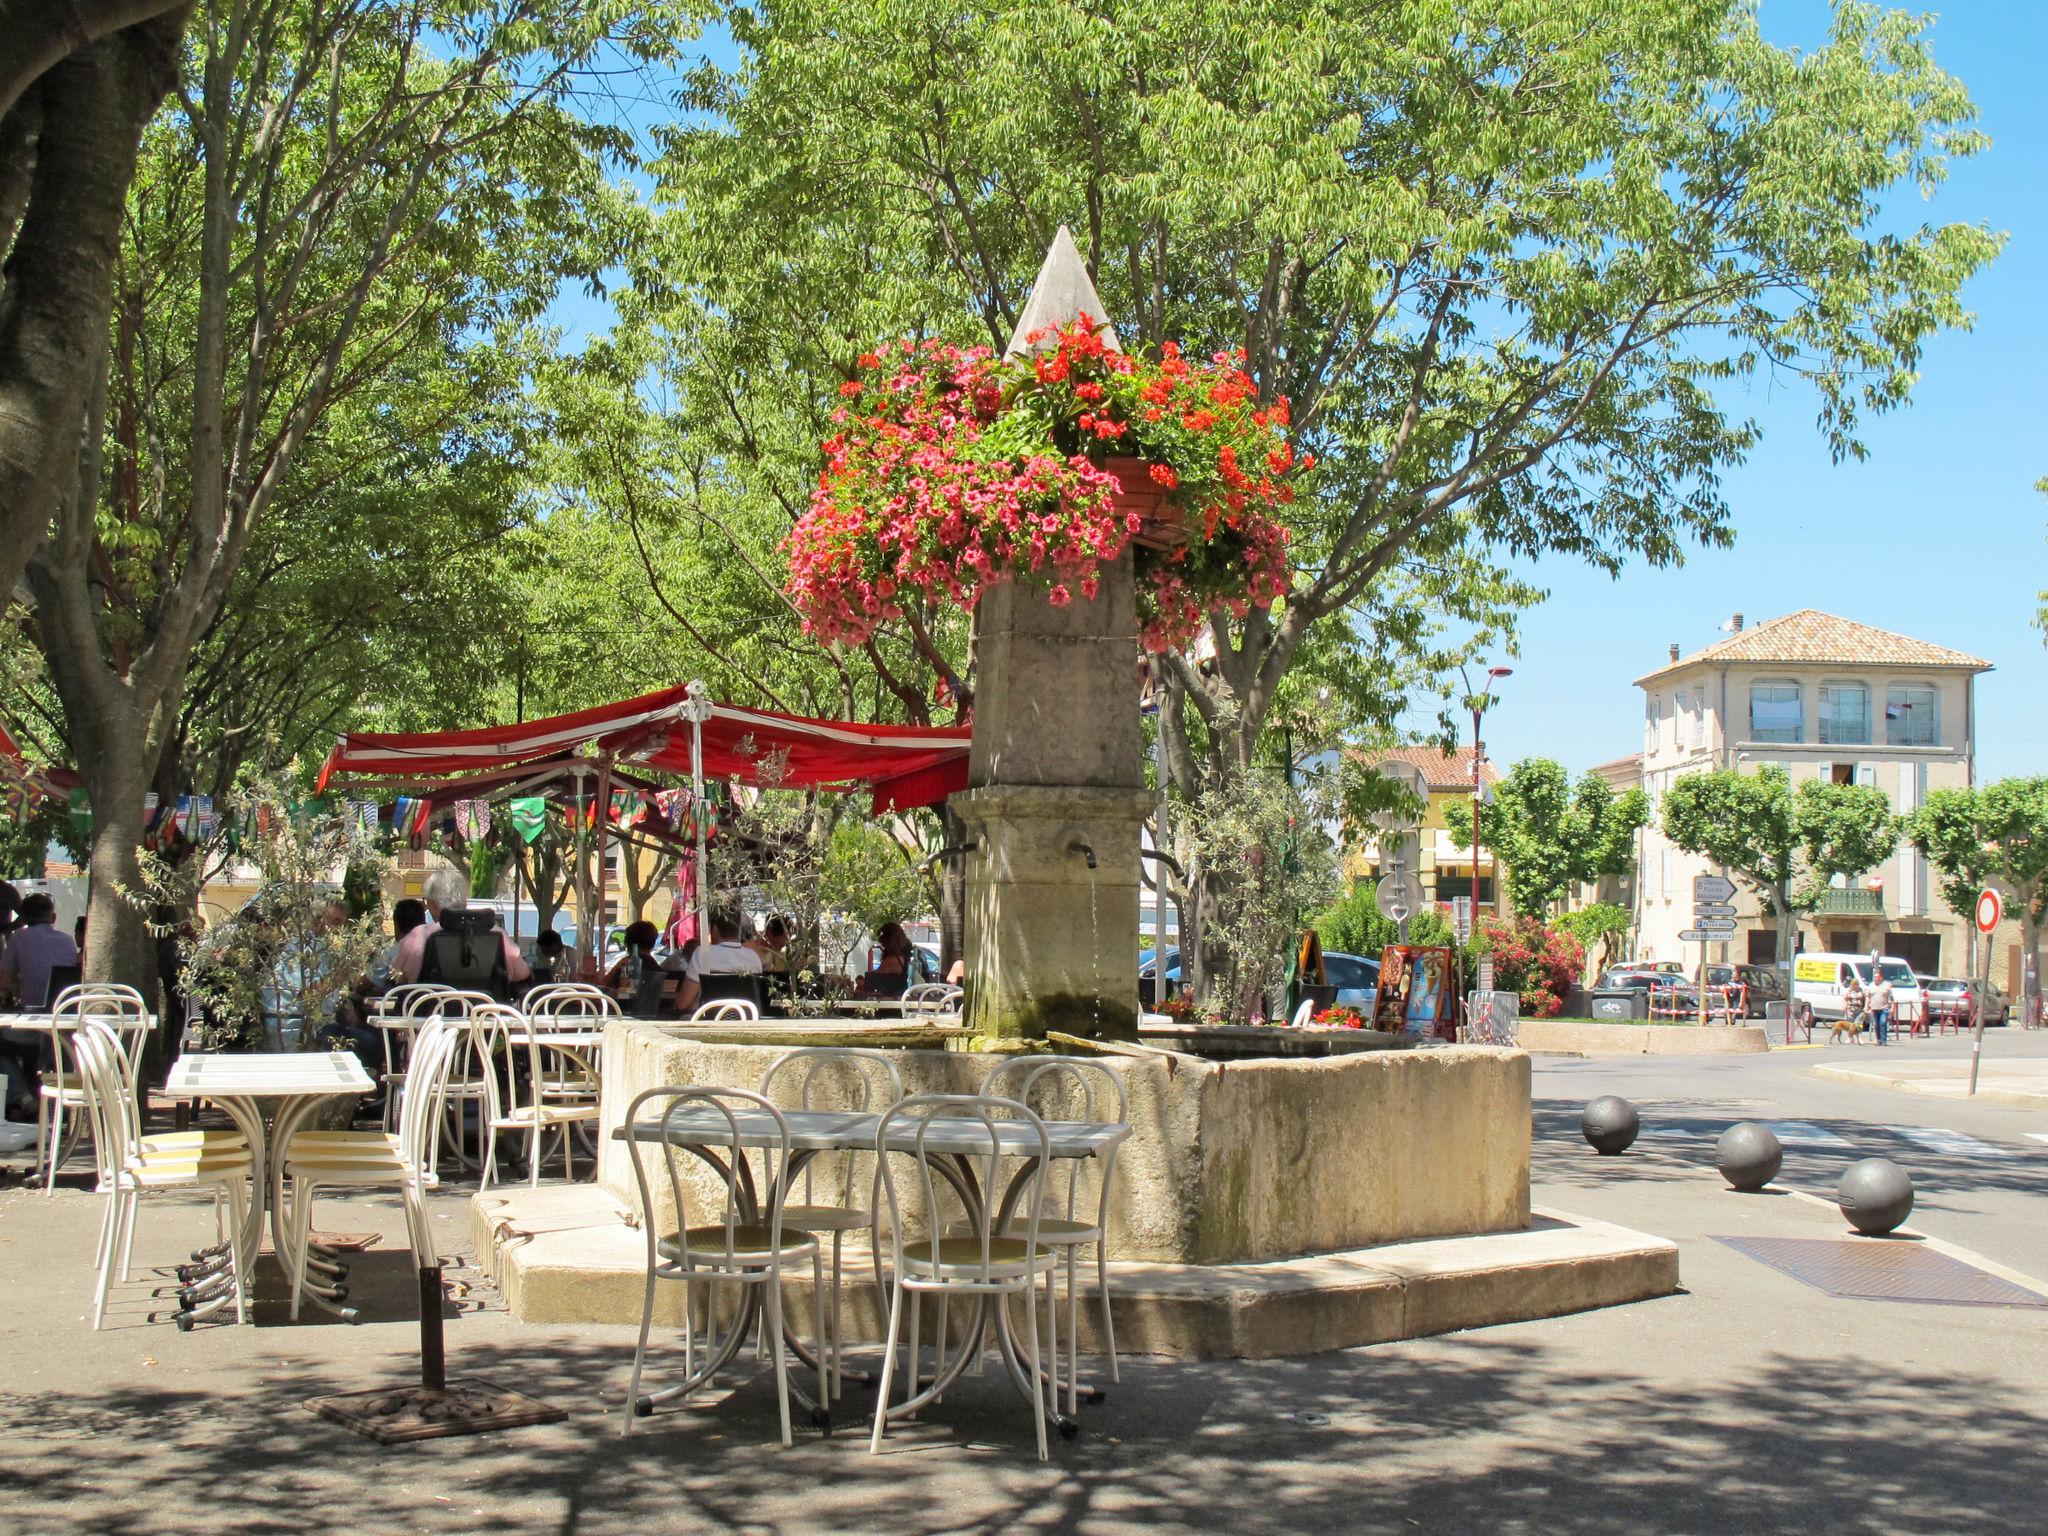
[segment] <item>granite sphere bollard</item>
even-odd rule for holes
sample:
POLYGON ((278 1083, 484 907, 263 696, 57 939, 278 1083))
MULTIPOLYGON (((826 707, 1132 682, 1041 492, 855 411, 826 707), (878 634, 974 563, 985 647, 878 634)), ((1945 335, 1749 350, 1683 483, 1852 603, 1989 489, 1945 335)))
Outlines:
POLYGON ((1608 1095, 1597 1098, 1586 1105, 1582 1113, 1581 1129, 1586 1141, 1601 1155, 1614 1155, 1623 1152, 1633 1143, 1640 1131, 1640 1116, 1634 1105, 1620 1096, 1608 1095))
POLYGON ((1784 1155, 1782 1143, 1769 1128, 1760 1124, 1744 1122, 1731 1126, 1719 1138, 1716 1151, 1717 1168, 1732 1189, 1743 1192, 1761 1191, 1781 1170, 1784 1155))
POLYGON ((1865 1235, 1885 1235, 1904 1223, 1914 1204, 1914 1187, 1905 1169, 1886 1159, 1874 1158, 1857 1162, 1846 1171, 1837 1189, 1837 1204, 1855 1230, 1865 1235))

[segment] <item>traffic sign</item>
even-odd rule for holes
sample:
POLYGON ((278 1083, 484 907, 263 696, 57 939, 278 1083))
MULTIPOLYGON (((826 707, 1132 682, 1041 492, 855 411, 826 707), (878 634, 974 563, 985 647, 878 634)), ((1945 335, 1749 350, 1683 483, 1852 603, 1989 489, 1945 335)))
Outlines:
POLYGON ((1695 930, 1726 936, 1735 933, 1735 924, 1726 920, 1695 920, 1695 930))
POLYGON ((1390 876, 1380 880, 1376 893, 1376 905, 1381 914, 1398 923, 1412 915, 1423 904, 1420 884, 1411 876, 1390 876))
POLYGON ((1694 905, 1693 914, 1695 918, 1725 917, 1732 918, 1736 914, 1733 903, 1696 901, 1694 905))
POLYGON ((1681 932, 1677 937, 1681 943, 1716 943, 1725 942, 1732 934, 1732 929, 1725 932, 1710 932, 1697 929, 1689 929, 1681 932))
POLYGON ((1997 890, 1988 888, 1979 893, 1975 906, 1975 922, 1981 933, 1990 934, 1998 927, 2003 918, 2002 899, 1997 890))
POLYGON ((1733 882, 1725 877, 1716 875, 1703 875, 1695 877, 1693 884, 1693 895, 1695 902, 1724 902, 1732 899, 1736 892, 1733 882))

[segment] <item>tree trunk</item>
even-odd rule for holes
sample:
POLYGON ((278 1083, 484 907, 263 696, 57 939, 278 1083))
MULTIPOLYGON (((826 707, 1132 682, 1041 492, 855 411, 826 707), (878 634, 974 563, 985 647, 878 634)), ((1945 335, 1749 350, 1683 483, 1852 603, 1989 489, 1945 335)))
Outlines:
POLYGON ((27 203, 9 251, 0 287, 0 595, 11 593, 69 493, 82 424, 80 405, 108 347, 113 278, 141 132, 175 79, 187 9, 121 32, 71 54, 46 72, 34 87, 39 123, 27 203))
POLYGON ((155 1012, 159 1008, 155 937, 150 931, 141 898, 140 846, 143 832, 143 802, 150 783, 139 731, 115 708, 108 719, 96 719, 81 732, 69 703, 66 711, 73 721, 71 735, 93 814, 87 865, 90 887, 83 974, 86 980, 121 983, 137 987, 155 1012), (82 747, 84 741, 96 744, 94 751, 82 747))

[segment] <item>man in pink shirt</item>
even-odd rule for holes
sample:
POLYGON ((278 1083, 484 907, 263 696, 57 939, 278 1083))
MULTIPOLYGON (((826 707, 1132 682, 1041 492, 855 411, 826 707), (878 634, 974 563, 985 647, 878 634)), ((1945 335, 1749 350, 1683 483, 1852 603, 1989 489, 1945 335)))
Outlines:
MULTIPOLYGON (((396 978, 406 983, 419 981, 429 937, 437 931, 443 910, 461 911, 466 907, 467 895, 461 875, 451 870, 441 870, 428 879, 423 895, 429 914, 429 920, 404 936, 397 945, 392 969, 396 978)), ((531 971, 510 935, 501 932, 499 936, 503 946, 507 981, 515 986, 531 979, 531 971)))

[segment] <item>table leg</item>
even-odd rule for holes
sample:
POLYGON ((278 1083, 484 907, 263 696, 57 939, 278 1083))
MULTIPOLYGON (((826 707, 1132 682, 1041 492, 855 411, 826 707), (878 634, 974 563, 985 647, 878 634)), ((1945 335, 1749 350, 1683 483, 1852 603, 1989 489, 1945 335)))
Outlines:
MULTIPOLYGON (((281 1106, 271 1133, 271 1159, 266 1175, 268 1186, 268 1210, 274 1253, 288 1276, 296 1272, 296 1224, 286 1194, 286 1166, 290 1141, 316 1107, 333 1095, 293 1097, 281 1106)), ((346 1267, 334 1261, 332 1254, 311 1243, 310 1221, 307 1240, 311 1247, 302 1299, 346 1321, 357 1321, 357 1311, 342 1304, 347 1294, 345 1283, 346 1267), (334 1276, 333 1285, 316 1283, 311 1276, 316 1268, 334 1276)))
POLYGON ((236 1285, 253 1295, 252 1270, 260 1244, 267 1192, 269 1142, 261 1116, 253 1099, 229 1096, 211 1099, 233 1122, 251 1147, 252 1175, 248 1206, 242 1214, 240 1231, 235 1237, 237 1263, 189 1288, 184 1294, 188 1301, 187 1312, 194 1318, 216 1312, 235 1300, 236 1285))

